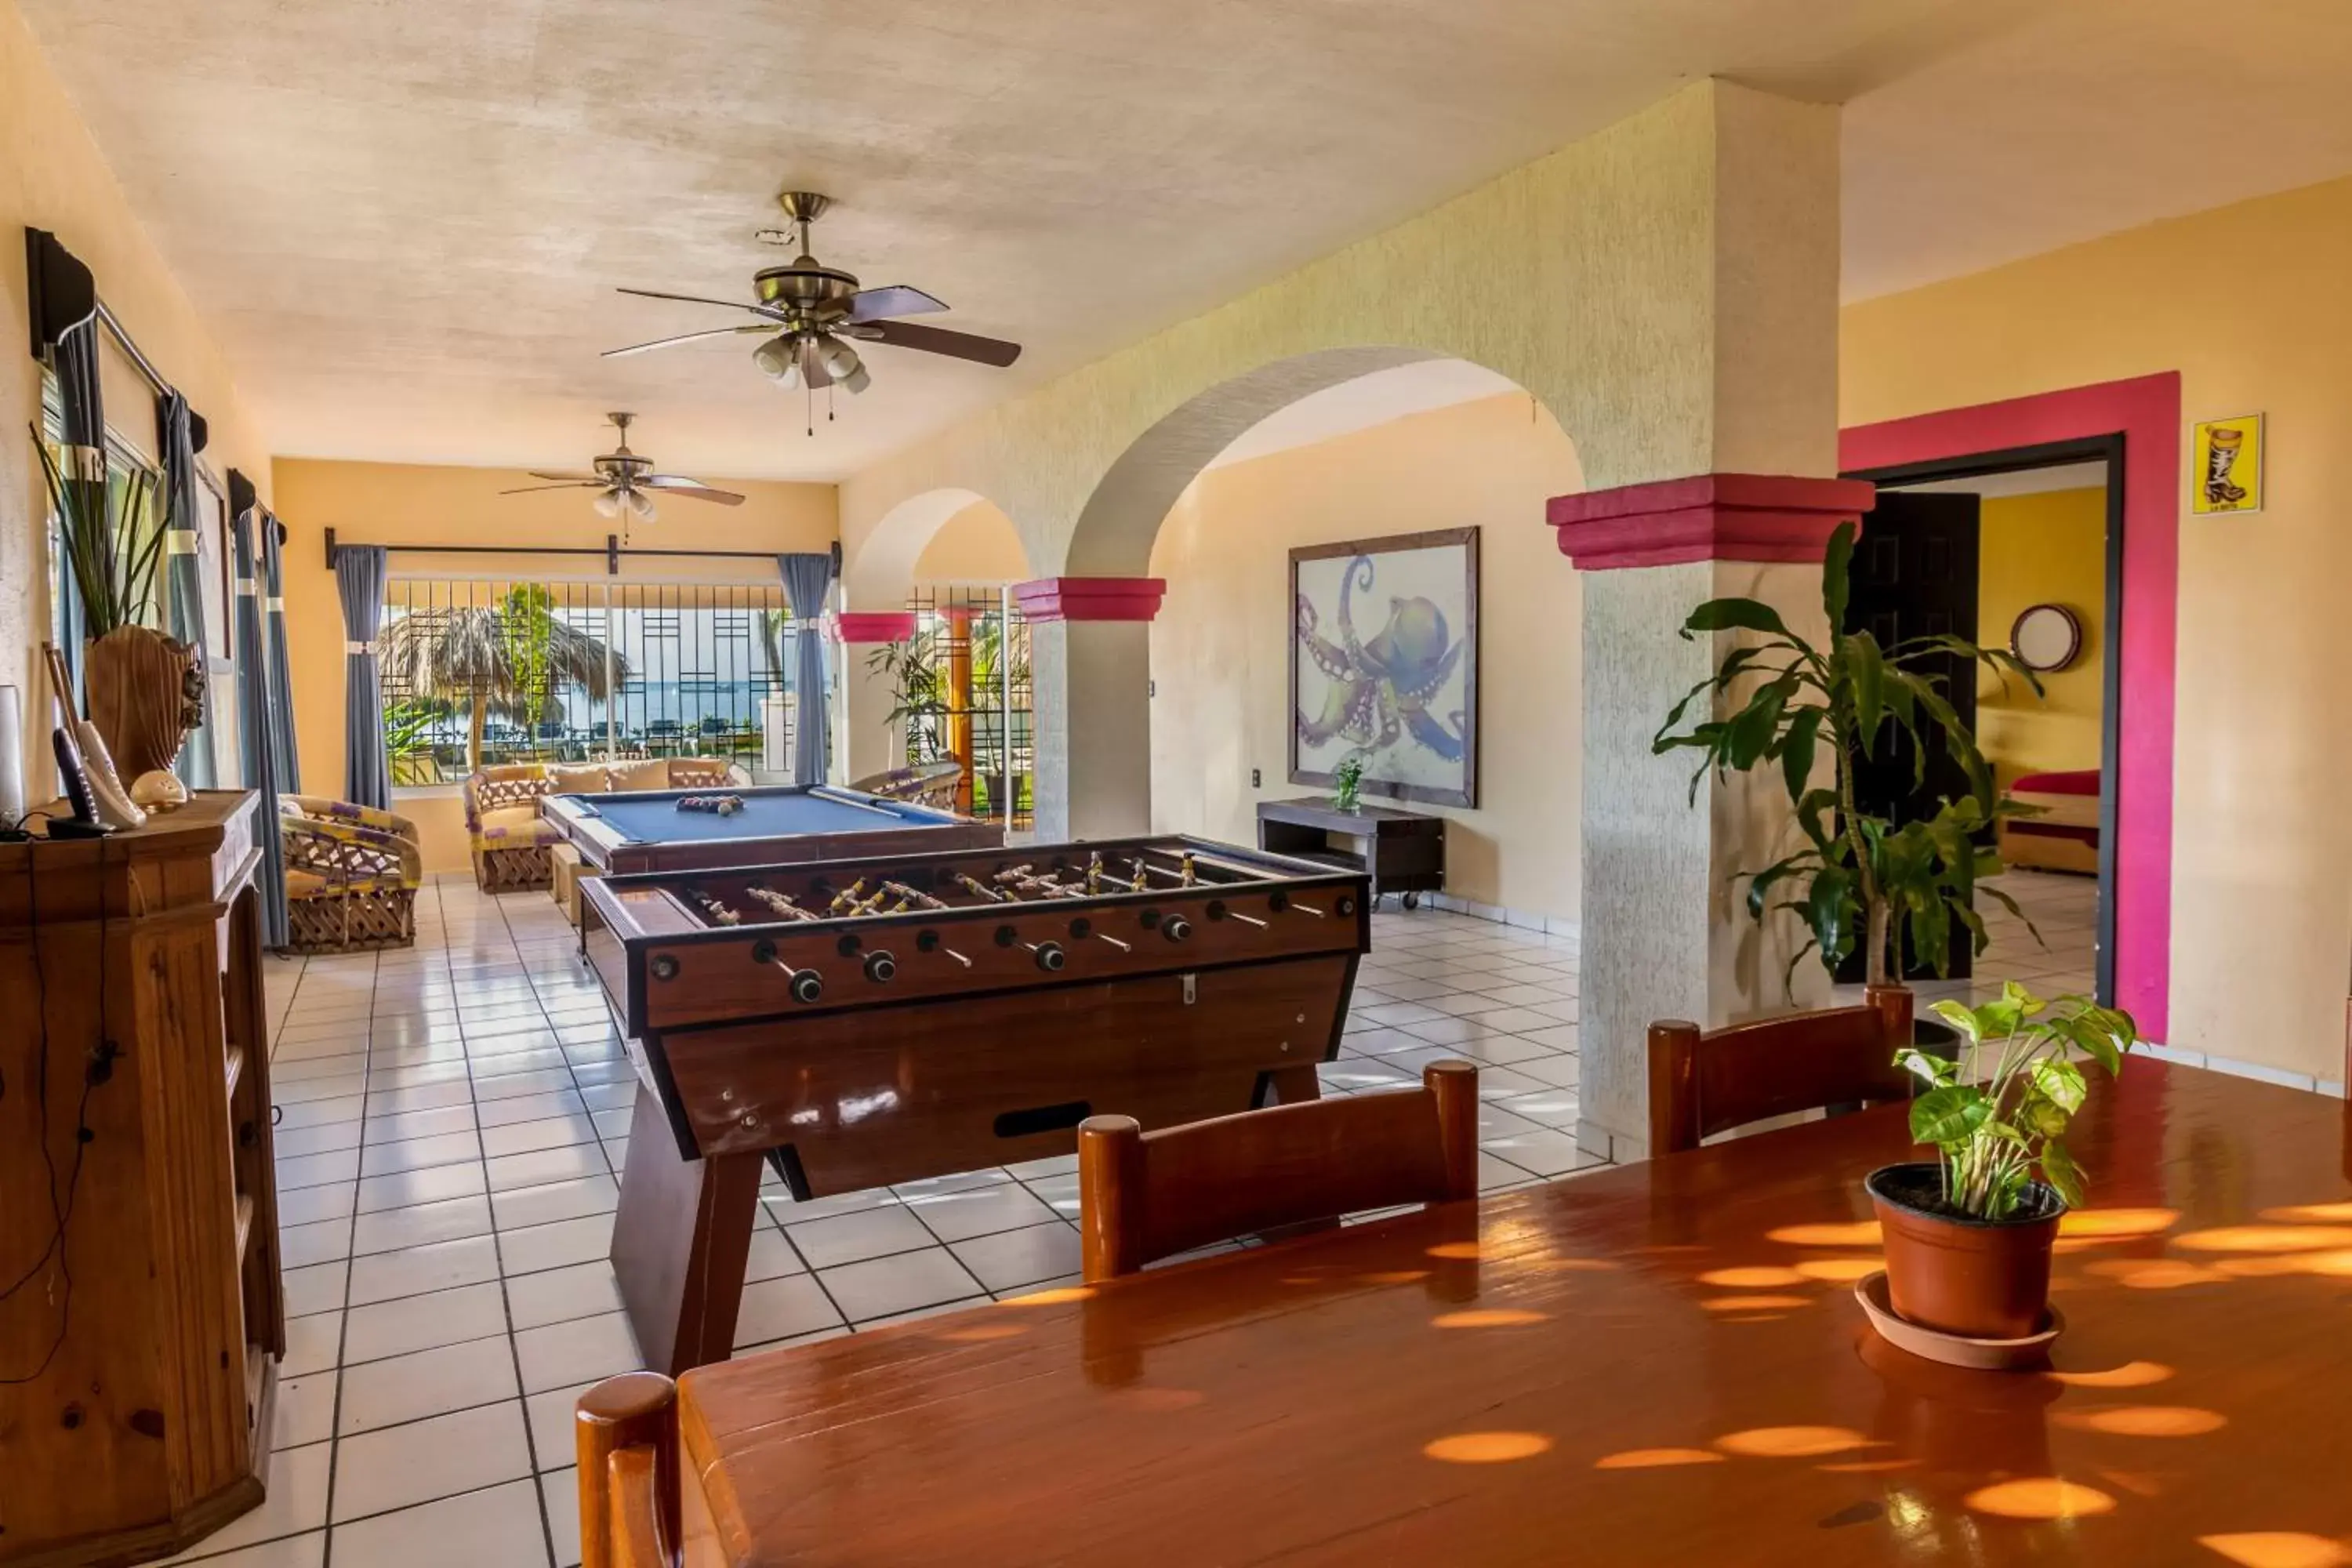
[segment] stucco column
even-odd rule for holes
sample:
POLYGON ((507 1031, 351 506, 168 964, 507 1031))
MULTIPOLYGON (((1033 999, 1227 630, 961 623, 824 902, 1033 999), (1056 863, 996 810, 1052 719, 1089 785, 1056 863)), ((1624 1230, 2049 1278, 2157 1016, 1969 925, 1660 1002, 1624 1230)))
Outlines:
POLYGON ((1694 606, 1713 596, 1747 596, 1770 604, 1796 634, 1817 643, 1826 631, 1818 566, 1830 531, 1869 509, 1874 487, 1856 480, 1718 475, 1557 498, 1549 509, 1563 551, 1585 575, 1580 1142, 1594 1152, 1622 1161, 1647 1153, 1646 1027, 1657 1018, 1688 1018, 1711 1026, 1765 1013, 1824 1005, 1829 984, 1820 963, 1806 958, 1787 985, 1782 977, 1805 936, 1800 921, 1778 915, 1759 925, 1746 913, 1743 875, 1793 848, 1791 817, 1778 771, 1692 783, 1693 752, 1654 755, 1652 739, 1682 695, 1710 676, 1735 642, 1733 633, 1684 639, 1678 630, 1694 606))
POLYGON ((1166 584, 1160 579, 1059 577, 1016 584, 1012 592, 1030 625, 1035 741, 1033 819, 1039 842, 1148 833, 1150 826, 1150 623, 1158 612, 1166 584))
POLYGON ((909 610, 875 612, 845 611, 835 617, 840 641, 832 782, 843 784, 905 764, 902 737, 886 720, 894 704, 889 679, 867 669, 868 656, 876 647, 905 640, 914 635, 917 616, 909 610))

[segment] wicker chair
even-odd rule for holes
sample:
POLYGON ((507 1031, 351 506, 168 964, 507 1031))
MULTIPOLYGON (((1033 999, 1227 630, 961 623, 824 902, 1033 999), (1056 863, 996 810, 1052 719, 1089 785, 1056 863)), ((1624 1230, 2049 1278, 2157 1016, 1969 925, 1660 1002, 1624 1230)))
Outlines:
POLYGON ((422 879, 421 853, 415 825, 393 813, 320 797, 282 795, 280 830, 288 897, 289 950, 305 954, 338 953, 410 946, 414 940, 414 901, 422 879))
POLYGON ((728 786, 748 784, 749 774, 725 758, 689 757, 564 765, 518 763, 485 767, 467 776, 464 787, 466 818, 478 887, 489 893, 550 889, 553 879, 550 849, 562 839, 562 831, 541 816, 540 798, 548 794, 728 786))
POLYGON ((912 802, 939 809, 954 810, 963 771, 961 763, 950 759, 930 763, 893 769, 860 779, 850 787, 858 791, 888 799, 912 802))

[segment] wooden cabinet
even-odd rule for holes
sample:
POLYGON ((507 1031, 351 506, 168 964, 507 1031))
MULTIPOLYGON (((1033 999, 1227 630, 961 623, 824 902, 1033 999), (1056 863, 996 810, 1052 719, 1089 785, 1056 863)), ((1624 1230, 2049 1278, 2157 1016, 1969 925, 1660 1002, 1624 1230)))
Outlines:
POLYGON ((285 1348, 268 1096, 255 795, 201 791, 183 809, 108 839, 0 844, 0 1564, 92 1565, 143 1562, 181 1549, 261 1500, 277 1362, 285 1348))
POLYGON ((1393 807, 1365 805, 1352 812, 1341 811, 1329 797, 1259 802, 1257 810, 1260 849, 1362 871, 1370 877, 1373 900, 1397 892, 1408 909, 1417 907, 1420 892, 1443 890, 1445 873, 1445 819, 1393 807))

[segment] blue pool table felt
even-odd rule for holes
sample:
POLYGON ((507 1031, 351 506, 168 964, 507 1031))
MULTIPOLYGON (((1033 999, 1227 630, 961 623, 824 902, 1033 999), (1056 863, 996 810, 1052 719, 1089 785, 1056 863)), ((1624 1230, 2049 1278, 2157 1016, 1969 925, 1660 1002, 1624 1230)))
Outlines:
POLYGON ((740 839, 828 833, 866 832, 950 823, 957 820, 950 814, 909 803, 876 799, 871 807, 845 799, 796 790, 735 787, 575 797, 631 842, 651 843, 704 839, 740 839), (730 815, 677 809, 676 803, 683 795, 730 795, 742 799, 743 810, 730 815))

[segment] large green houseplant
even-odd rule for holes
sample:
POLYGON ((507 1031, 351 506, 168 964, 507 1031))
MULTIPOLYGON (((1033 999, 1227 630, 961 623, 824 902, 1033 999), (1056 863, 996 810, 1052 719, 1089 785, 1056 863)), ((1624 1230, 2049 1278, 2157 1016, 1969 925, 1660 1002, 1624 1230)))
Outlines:
POLYGON ((1946 969, 1955 921, 1969 929, 1979 952, 1988 936, 1972 901, 1979 890, 2023 918, 2009 895, 1978 883, 2000 868, 1996 853, 1982 842, 1994 820, 2029 809, 1998 798, 1989 765, 1944 691, 1946 678, 1933 668, 1956 657, 2022 679, 2040 695, 2040 679, 2011 654, 1950 636, 1918 637, 1882 648, 1868 630, 1844 631, 1856 526, 1846 522, 1833 531, 1822 563, 1823 605, 1832 636, 1820 647, 1790 628, 1774 608, 1750 597, 1718 597, 1695 608, 1680 632, 1685 639, 1725 632, 1750 633, 1674 707, 1653 741, 1655 753, 1695 749, 1702 757, 1692 779, 1693 796, 1707 774, 1773 769, 1791 801, 1802 847, 1751 875, 1746 899, 1750 914, 1760 921, 1773 910, 1794 912, 1807 923, 1809 937, 1790 962, 1790 974, 1810 951, 1832 972, 1861 942, 1871 986, 1891 985, 1904 972, 1903 951, 1946 969), (1923 781, 1929 747, 1938 745, 1958 763, 1969 790, 1927 816, 1900 820, 1865 809, 1856 795, 1857 768, 1891 731, 1911 740, 1916 777, 1923 781), (1816 780, 1817 763, 1826 756, 1832 770, 1828 783, 1816 780), (1727 694, 1731 710, 1714 715, 1727 694))

